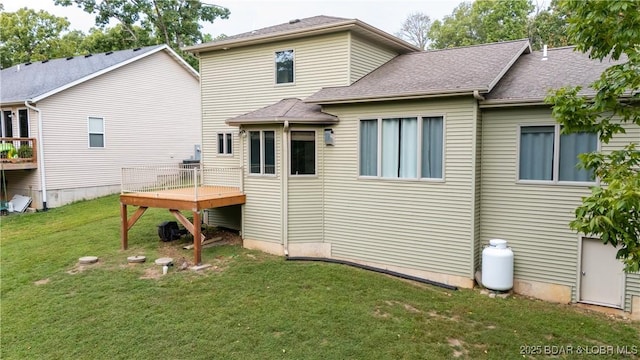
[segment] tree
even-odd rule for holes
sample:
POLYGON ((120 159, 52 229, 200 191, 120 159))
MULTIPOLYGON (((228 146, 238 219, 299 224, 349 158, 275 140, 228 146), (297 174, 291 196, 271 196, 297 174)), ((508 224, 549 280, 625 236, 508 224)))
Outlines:
POLYGON ((18 63, 75 55, 75 47, 73 43, 81 33, 65 34, 68 30, 70 23, 64 18, 55 16, 43 10, 37 11, 25 7, 13 12, 4 12, 0 13, 0 60, 1 68, 6 68, 18 63))
POLYGON ((553 0, 550 6, 543 10, 538 10, 533 17, 530 18, 528 29, 528 36, 533 49, 536 50, 541 49, 543 45, 547 45, 552 48, 570 45, 569 38, 567 34, 567 24, 566 13, 559 9, 557 0, 553 0))
POLYGON ((86 12, 96 15, 96 25, 101 28, 105 28, 111 20, 117 20, 124 30, 130 35, 133 42, 140 42, 140 32, 136 30, 136 26, 148 32, 150 38, 154 38, 159 43, 164 42, 173 48, 192 64, 197 66, 197 59, 187 56, 179 49, 184 46, 192 45, 202 41, 204 36, 201 30, 202 26, 199 22, 204 21, 213 23, 216 18, 227 19, 230 13, 228 9, 220 6, 202 3, 198 0, 107 0, 102 1, 94 0, 54 0, 57 5, 68 6, 75 4, 86 12))
POLYGON ((432 25, 428 36, 432 39, 434 48, 444 48, 519 39, 527 38, 527 30, 528 16, 534 8, 530 0, 478 0, 472 3, 464 1, 454 9, 451 15, 444 17, 443 21, 435 21, 432 25))
MULTIPOLYGON (((591 58, 601 60, 608 57, 621 62, 606 69, 590 87, 596 92, 594 97, 579 96, 580 87, 558 89, 549 95, 546 101, 553 106, 553 115, 563 127, 563 133, 584 132, 597 132, 602 143, 608 143, 615 134, 625 133, 625 126, 640 126, 640 25, 640 2, 634 0, 600 1, 562 0, 558 7, 568 14, 568 35, 578 51, 587 52, 591 58)), ((624 262, 626 272, 637 272, 640 268, 640 151, 632 141, 622 149, 607 153, 597 152, 580 155, 581 166, 594 172, 603 185, 592 186, 590 195, 583 198, 582 203, 575 211, 575 218, 569 226, 579 232, 600 238, 602 242, 619 248, 616 257, 624 262)))
POLYGON ((431 20, 429 16, 420 12, 416 12, 410 14, 405 21, 404 21, 400 30, 396 35, 398 37, 411 43, 424 50, 429 42, 429 38, 428 36, 431 25, 431 20))
POLYGON ((115 26, 103 29, 97 28, 91 28, 88 34, 79 45, 80 49, 84 52, 89 53, 97 53, 120 50, 157 44, 157 41, 150 33, 138 26, 133 26, 127 30, 120 23, 115 26), (133 35, 129 32, 132 31, 133 35))

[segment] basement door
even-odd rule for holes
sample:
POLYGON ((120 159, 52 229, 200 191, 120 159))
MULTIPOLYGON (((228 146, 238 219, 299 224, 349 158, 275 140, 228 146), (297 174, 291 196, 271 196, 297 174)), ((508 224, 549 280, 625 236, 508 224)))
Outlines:
POLYGON ((582 243, 582 253, 580 279, 580 302, 613 307, 622 309, 623 301, 624 277, 623 265, 622 262, 615 258, 617 249, 608 244, 603 244, 600 239, 583 238, 582 243))

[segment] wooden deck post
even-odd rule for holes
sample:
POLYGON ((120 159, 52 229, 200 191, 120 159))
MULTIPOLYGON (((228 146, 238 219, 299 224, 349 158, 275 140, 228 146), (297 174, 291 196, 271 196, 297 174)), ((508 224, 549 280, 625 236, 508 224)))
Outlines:
POLYGON ((201 225, 200 212, 197 210, 193 212, 193 224, 194 230, 193 234, 194 242, 194 261, 195 265, 200 265, 201 261, 201 247, 202 243, 201 238, 201 225))
POLYGON ((122 250, 126 250, 128 246, 128 228, 129 230, 127 215, 127 205, 123 203, 121 203, 121 246, 122 250))

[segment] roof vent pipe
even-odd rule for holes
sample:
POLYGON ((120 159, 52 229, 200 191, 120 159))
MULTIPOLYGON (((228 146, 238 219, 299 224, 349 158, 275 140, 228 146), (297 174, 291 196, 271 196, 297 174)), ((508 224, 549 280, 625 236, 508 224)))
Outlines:
POLYGON ((300 22, 300 19, 293 19, 289 21, 289 24, 294 24, 300 22))
POLYGON ((548 47, 545 43, 543 46, 543 56, 542 61, 546 61, 548 57, 548 47))

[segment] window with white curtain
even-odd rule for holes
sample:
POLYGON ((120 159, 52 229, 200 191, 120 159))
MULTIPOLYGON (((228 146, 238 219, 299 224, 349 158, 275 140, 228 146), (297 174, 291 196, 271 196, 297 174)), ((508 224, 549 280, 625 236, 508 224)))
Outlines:
POLYGON ((584 153, 596 151, 598 145, 597 134, 593 133, 580 132, 571 134, 560 134, 560 125, 550 125, 546 126, 520 126, 519 171, 519 180, 549 181, 554 182, 560 181, 575 182, 594 182, 593 172, 577 167, 580 161, 578 155, 584 153))
POLYGON ((370 176, 394 179, 443 178, 443 117, 406 117, 399 118, 364 119, 360 121, 359 172, 360 176, 370 176))
POLYGON ((359 150, 360 156, 360 170, 359 174, 362 176, 377 176, 378 150, 378 119, 360 120, 360 146, 359 150))

